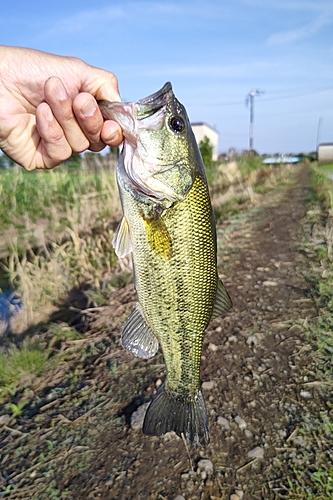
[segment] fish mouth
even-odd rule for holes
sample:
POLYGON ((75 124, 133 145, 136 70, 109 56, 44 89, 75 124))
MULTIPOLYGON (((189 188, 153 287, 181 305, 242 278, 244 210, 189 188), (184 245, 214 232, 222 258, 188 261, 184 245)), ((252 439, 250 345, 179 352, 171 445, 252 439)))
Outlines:
POLYGON ((141 99, 135 103, 137 119, 140 120, 148 117, 154 114, 159 110, 167 105, 174 97, 171 83, 167 82, 161 89, 149 96, 145 98, 141 99))

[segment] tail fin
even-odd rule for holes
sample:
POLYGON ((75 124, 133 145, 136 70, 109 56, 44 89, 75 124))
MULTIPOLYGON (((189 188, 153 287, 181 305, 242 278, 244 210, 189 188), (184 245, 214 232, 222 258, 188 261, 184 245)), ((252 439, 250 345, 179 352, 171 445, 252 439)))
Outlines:
POLYGON ((158 391, 155 397, 148 408, 143 425, 143 432, 147 435, 152 435, 159 436, 171 431, 173 431, 179 436, 184 435, 186 439, 196 445, 203 444, 205 445, 209 443, 209 433, 208 422, 205 404, 202 394, 200 390, 188 400, 183 395, 167 390, 163 384, 158 391))

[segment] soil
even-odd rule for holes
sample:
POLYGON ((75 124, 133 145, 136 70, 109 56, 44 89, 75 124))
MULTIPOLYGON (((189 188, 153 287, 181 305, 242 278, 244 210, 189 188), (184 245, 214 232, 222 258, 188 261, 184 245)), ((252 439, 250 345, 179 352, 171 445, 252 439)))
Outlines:
POLYGON ((3 491, 0 498, 67 499, 138 499, 173 500, 178 494, 187 499, 216 499, 246 500, 308 497, 291 495, 289 480, 300 470, 307 470, 308 477, 324 456, 328 464, 333 458, 332 446, 328 449, 315 428, 325 417, 332 418, 332 393, 330 385, 320 382, 314 345, 309 338, 309 326, 315 323, 318 314, 308 277, 310 263, 302 244, 311 238, 311 228, 305 216, 309 197, 309 176, 307 166, 294 167, 287 186, 258 198, 254 208, 217 224, 220 274, 233 300, 233 309, 223 317, 213 319, 204 338, 201 372, 203 391, 209 415, 211 443, 206 447, 190 447, 172 433, 161 438, 143 436, 142 431, 130 428, 133 411, 149 400, 165 375, 162 355, 158 354, 150 361, 135 359, 120 347, 119 340, 122 324, 136 301, 133 284, 128 284, 116 292, 104 308, 89 311, 89 328, 82 339, 64 342, 67 351, 66 362, 55 368, 47 382, 32 381, 33 393, 21 416, 2 420, 3 455, 0 459, 3 491), (76 354, 84 345, 84 356, 76 354), (67 355, 73 349, 72 363, 67 355), (313 430, 304 434, 304 428, 313 430))

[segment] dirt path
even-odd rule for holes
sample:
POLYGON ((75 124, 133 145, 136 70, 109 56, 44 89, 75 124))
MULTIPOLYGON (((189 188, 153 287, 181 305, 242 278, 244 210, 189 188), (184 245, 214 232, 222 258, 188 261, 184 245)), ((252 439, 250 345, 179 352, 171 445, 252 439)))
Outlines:
MULTIPOLYGON (((38 500, 46 498, 93 499, 136 499, 173 500, 178 494, 187 499, 215 500, 219 499, 244 500, 290 498, 304 498, 288 496, 288 477, 305 466, 311 471, 322 455, 329 453, 318 440, 315 425, 329 414, 328 395, 324 387, 316 382, 316 370, 312 347, 307 339, 308 326, 318 314, 306 279, 307 259, 300 246, 309 236, 310 227, 304 223, 309 182, 307 168, 301 167, 296 170, 291 184, 283 190, 266 196, 257 208, 234 217, 218 227, 220 272, 234 302, 233 310, 223 318, 215 319, 209 326, 204 342, 202 365, 202 377, 211 430, 211 443, 208 447, 187 450, 181 440, 173 435, 162 438, 149 438, 129 427, 131 413, 145 400, 150 397, 157 380, 164 377, 161 354, 149 362, 135 360, 118 346, 110 345, 103 356, 94 356, 81 381, 84 387, 94 379, 95 396, 100 408, 69 426, 63 419, 62 431, 47 438, 57 443, 60 453, 43 473, 31 471, 23 487, 27 487, 37 479, 49 477, 58 496, 46 496, 41 485, 38 500), (69 452, 78 459, 70 466, 69 452), (110 358, 116 367, 110 376, 110 358), (106 404, 111 393, 114 405, 106 404), (312 431, 303 431, 313 421, 312 431), (99 402, 98 398, 102 393, 104 398, 99 402)), ((95 331, 115 320, 112 336, 117 340, 121 327, 119 317, 124 311, 124 302, 131 306, 136 297, 130 284, 117 298, 110 310, 95 323, 95 331)), ((69 408, 57 408, 65 420, 71 420, 69 408)), ((57 414, 50 409, 48 425, 57 414)), ((32 498, 28 495, 7 498, 32 498)), ((13 474, 13 467, 6 472, 13 474)))
MULTIPOLYGON (((221 274, 225 275, 225 283, 234 301, 234 308, 227 317, 212 322, 205 338, 202 366, 202 379, 206 388, 204 393, 210 415, 211 445, 206 449, 189 451, 196 474, 192 475, 188 456, 181 440, 174 438, 167 440, 143 438, 138 432, 130 431, 124 442, 118 441, 119 451, 111 455, 118 465, 125 459, 126 466, 117 474, 109 492, 101 492, 102 498, 126 498, 165 498, 172 500, 176 494, 183 494, 186 499, 228 498, 238 490, 239 498, 248 499, 278 498, 288 485, 284 481, 297 461, 297 452, 308 445, 297 432, 304 415, 316 414, 325 407, 324 398, 308 384, 314 378, 307 372, 312 364, 311 349, 306 340, 306 325, 317 313, 304 274, 307 259, 299 250, 300 240, 306 236, 301 221, 304 216, 308 192, 308 174, 305 168, 297 173, 291 187, 268 198, 264 204, 245 216, 240 215, 218 228, 221 263, 221 274), (202 480, 197 464, 200 458, 210 459, 214 468, 213 474, 202 480)), ((317 452, 306 450, 315 463, 317 452)))

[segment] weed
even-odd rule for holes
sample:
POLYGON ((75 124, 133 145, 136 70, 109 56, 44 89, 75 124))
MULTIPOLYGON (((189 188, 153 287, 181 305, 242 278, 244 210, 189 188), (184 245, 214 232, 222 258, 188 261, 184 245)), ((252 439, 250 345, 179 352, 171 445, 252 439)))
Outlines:
POLYGON ((30 402, 28 401, 22 401, 17 405, 13 403, 8 403, 6 406, 7 409, 11 410, 13 416, 16 417, 20 416, 22 413, 23 408, 30 402))
POLYGON ((0 385, 4 387, 7 392, 17 384, 23 376, 30 375, 40 375, 45 370, 47 362, 47 355, 36 342, 29 341, 25 341, 21 347, 11 346, 8 352, 4 352, 0 353, 0 385))
MULTIPOLYGON (((315 355, 317 366, 316 378, 319 384, 323 381, 323 386, 332 380, 333 372, 332 366, 333 344, 333 322, 332 318, 333 308, 332 292, 333 284, 332 259, 333 225, 327 193, 333 190, 333 183, 320 171, 314 166, 311 173, 312 187, 312 195, 309 200, 308 222, 312 228, 312 239, 303 246, 313 267, 308 273, 309 280, 314 294, 319 313, 317 319, 309 329, 309 340, 316 345, 315 355)), ((333 498, 333 468, 326 465, 332 460, 333 423, 328 412, 321 412, 319 419, 304 414, 299 431, 303 436, 314 436, 318 444, 313 465, 309 464, 305 455, 294 468, 292 477, 288 477, 289 492, 288 499, 319 500, 328 500, 333 498)), ((329 400, 327 406, 330 407, 329 400)))

